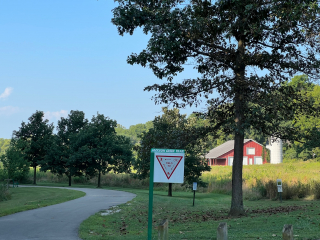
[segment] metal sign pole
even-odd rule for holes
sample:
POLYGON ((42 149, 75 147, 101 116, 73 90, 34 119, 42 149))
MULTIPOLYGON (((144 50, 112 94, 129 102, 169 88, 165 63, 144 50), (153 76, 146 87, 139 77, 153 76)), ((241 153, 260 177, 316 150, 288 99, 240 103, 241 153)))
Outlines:
POLYGON ((152 238, 152 220, 153 202, 153 187, 154 169, 154 152, 151 152, 150 157, 150 172, 149 189, 149 202, 148 219, 148 240, 151 240, 152 238))
POLYGON ((194 193, 193 198, 193 205, 194 207, 195 197, 195 192, 197 189, 197 182, 193 182, 193 189, 194 193))
POLYGON ((185 151, 182 149, 160 149, 152 148, 150 154, 150 170, 149 193, 148 228, 148 240, 152 240, 152 226, 153 220, 152 222, 153 200, 153 188, 154 182, 171 183, 183 183, 184 171, 184 156, 185 151))
POLYGON ((279 195, 280 201, 282 204, 282 191, 283 193, 282 186, 282 180, 281 179, 277 179, 277 187, 279 195))
POLYGON ((195 191, 194 189, 193 201, 193 205, 194 207, 195 197, 195 191))

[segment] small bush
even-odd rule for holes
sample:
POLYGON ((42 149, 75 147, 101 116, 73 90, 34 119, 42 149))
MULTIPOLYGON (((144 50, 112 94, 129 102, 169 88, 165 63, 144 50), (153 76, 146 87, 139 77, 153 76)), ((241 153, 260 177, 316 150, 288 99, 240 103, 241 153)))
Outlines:
POLYGON ((0 187, 0 202, 3 201, 5 201, 11 199, 11 194, 5 185, 1 184, 0 187))
POLYGON ((73 182, 73 183, 80 184, 87 184, 88 183, 88 179, 84 176, 77 176, 72 178, 73 182))
POLYGON ((311 194, 310 187, 310 185, 308 184, 304 184, 299 181, 300 182, 289 184, 285 182, 283 184, 283 189, 282 198, 285 199, 296 199, 303 198, 311 194))
POLYGON ((262 196, 260 192, 259 193, 259 189, 254 188, 250 189, 244 188, 243 191, 243 198, 246 200, 254 201, 257 200, 262 199, 262 196))
POLYGON ((278 194, 277 189, 276 181, 269 180, 269 181, 265 183, 266 195, 267 198, 272 199, 276 199, 278 194))
POLYGON ((2 169, 0 165, 0 182, 5 181, 3 180, 8 178, 3 168, 2 169))
POLYGON ((320 182, 314 182, 313 187, 314 198, 316 199, 320 199, 320 182))

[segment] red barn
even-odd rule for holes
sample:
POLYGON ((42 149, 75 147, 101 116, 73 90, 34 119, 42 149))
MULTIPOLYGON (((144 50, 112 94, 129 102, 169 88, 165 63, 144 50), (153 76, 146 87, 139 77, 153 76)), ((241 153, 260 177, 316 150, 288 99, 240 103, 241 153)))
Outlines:
MULTIPOLYGON (((234 140, 230 140, 215 148, 209 151, 209 153, 204 157, 208 160, 208 164, 209 166, 220 165, 227 165, 232 166, 233 162, 234 154, 234 140)), ((243 165, 252 165, 261 164, 265 163, 265 158, 264 160, 262 159, 263 145, 262 145, 255 141, 251 139, 245 139, 244 141, 243 152, 243 165)))

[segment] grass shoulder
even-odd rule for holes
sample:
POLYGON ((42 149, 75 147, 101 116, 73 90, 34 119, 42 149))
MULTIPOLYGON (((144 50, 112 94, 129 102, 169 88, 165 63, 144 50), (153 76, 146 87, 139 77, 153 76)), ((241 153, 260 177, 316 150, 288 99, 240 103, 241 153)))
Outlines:
POLYGON ((20 187, 16 188, 10 188, 11 195, 11 199, 7 201, 0 202, 0 217, 11 214, 24 211, 38 208, 56 204, 68 201, 85 196, 85 193, 80 191, 65 189, 52 188, 30 187, 20 187))

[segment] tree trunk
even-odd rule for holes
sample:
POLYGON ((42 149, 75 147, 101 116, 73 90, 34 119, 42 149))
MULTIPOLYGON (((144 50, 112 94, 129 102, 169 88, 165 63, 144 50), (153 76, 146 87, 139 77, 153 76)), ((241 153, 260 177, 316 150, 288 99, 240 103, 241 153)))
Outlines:
POLYGON ((101 171, 99 170, 98 180, 98 184, 97 188, 101 188, 101 171))
POLYGON ((245 70, 244 55, 245 45, 244 40, 239 40, 238 45, 238 54, 236 62, 236 68, 235 73, 236 77, 234 102, 235 106, 235 123, 236 127, 234 137, 234 159, 232 169, 232 195, 231 208, 229 214, 231 216, 235 216, 244 215, 243 201, 242 180, 243 158, 244 129, 244 108, 246 107, 245 96, 246 87, 245 78, 245 70))
POLYGON ((232 169, 232 195, 231 208, 229 214, 231 216, 235 216, 244 215, 243 201, 242 180, 243 158, 243 152, 244 134, 239 132, 235 134, 234 151, 234 159, 232 169))
POLYGON ((34 177, 33 184, 36 185, 36 166, 32 167, 34 168, 34 177))
POLYGON ((71 179, 72 181, 71 171, 68 176, 69 180, 69 186, 71 186, 71 179))
POLYGON ((168 196, 172 197, 172 183, 169 183, 168 190, 168 196))

